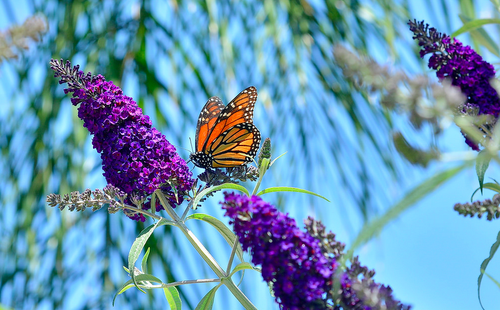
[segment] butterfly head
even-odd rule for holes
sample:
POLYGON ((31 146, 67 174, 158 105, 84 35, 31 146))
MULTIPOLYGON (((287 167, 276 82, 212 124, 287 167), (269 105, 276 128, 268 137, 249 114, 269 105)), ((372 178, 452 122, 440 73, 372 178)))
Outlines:
POLYGON ((190 154, 190 159, 197 167, 204 168, 204 169, 211 168, 212 164, 213 158, 211 154, 207 154, 203 152, 196 152, 190 154))

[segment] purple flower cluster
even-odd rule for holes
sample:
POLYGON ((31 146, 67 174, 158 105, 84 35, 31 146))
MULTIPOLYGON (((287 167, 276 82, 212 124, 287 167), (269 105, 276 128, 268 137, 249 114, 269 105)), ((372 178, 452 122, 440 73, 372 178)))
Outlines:
MULTIPOLYGON (((495 71, 493 66, 487 62, 469 46, 465 46, 458 40, 437 32, 435 28, 429 28, 429 25, 423 22, 409 21, 410 29, 414 34, 413 39, 418 40, 419 44, 422 48, 419 55, 423 58, 427 54, 432 54, 429 60, 428 67, 437 70, 437 77, 440 79, 450 79, 452 85, 460 87, 461 91, 467 98, 467 102, 462 109, 462 113, 478 115, 492 115, 496 120, 500 112, 500 100, 496 91, 490 84, 490 80, 495 77, 495 71)), ((467 144, 475 150, 479 151, 478 145, 474 142, 470 140, 466 137, 467 144)))
MULTIPOLYGON (((111 82, 106 81, 102 75, 93 76, 89 73, 85 76, 78 66, 72 67, 69 62, 51 60, 51 67, 55 72, 55 77, 61 77, 60 84, 69 83, 64 93, 73 93, 72 104, 78 107, 78 115, 84 122, 84 126, 93 136, 92 143, 94 148, 100 153, 105 177, 108 183, 120 189, 132 198, 144 198, 153 193, 156 189, 160 189, 165 193, 173 207, 183 202, 183 194, 190 190, 194 181, 186 163, 176 152, 176 150, 158 130, 153 127, 149 117, 144 115, 133 99, 123 94, 122 90, 111 82)), ((142 214, 127 214, 135 220, 146 220, 142 214)), ((151 205, 146 203, 145 208, 151 205)), ((159 203, 157 208, 162 208, 159 203)))
POLYGON ((248 197, 244 195, 225 193, 225 200, 221 203, 226 211, 225 215, 231 218, 230 223, 234 225, 234 230, 245 251, 251 250, 253 264, 262 266, 262 276, 266 282, 271 283, 276 300, 284 309, 383 310, 409 310, 411 306, 405 305, 392 297, 392 288, 376 283, 373 279, 375 272, 361 265, 355 256, 351 261, 350 266, 342 270, 337 263, 343 256, 344 244, 336 241, 334 233, 327 233, 322 223, 310 217, 305 220, 306 233, 300 230, 294 220, 257 196, 248 197))
POLYGON ((295 220, 280 212, 273 206, 265 202, 258 196, 249 197, 242 195, 225 193, 225 201, 221 203, 226 211, 225 215, 230 217, 236 234, 238 236, 244 250, 251 250, 253 264, 262 266, 262 275, 265 281, 271 283, 276 300, 283 309, 327 309, 326 293, 332 288, 332 277, 337 266, 336 260, 332 257, 325 256, 321 251, 319 241, 297 227, 295 220))

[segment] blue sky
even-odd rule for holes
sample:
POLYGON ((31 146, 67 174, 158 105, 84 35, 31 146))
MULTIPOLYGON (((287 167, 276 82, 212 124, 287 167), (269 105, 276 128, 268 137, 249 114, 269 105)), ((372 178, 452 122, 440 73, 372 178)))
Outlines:
MULTIPOLYGON (((478 185, 475 170, 471 167, 427 197, 385 228, 379 236, 360 248, 357 252, 362 263, 377 272, 376 281, 391 286, 397 298, 414 306, 414 310, 455 309, 481 309, 477 300, 477 279, 479 275, 479 265, 486 258, 499 230, 498 221, 489 222, 484 219, 471 219, 460 216, 452 210, 455 203, 469 201, 471 195, 478 185)), ((339 240, 349 244, 362 226, 357 210, 345 210, 338 202, 329 204, 323 203, 315 207, 294 204, 288 205, 286 211, 299 222, 309 214, 316 215, 324 221, 328 229, 333 231, 339 240), (346 214, 350 222, 346 223, 346 214)), ((436 172, 458 163, 444 162, 434 164, 426 170, 412 169, 408 170, 408 179, 401 180, 400 186, 387 186, 387 194, 394 203, 402 198, 405 192, 436 172)), ((269 296, 268 289, 257 274, 247 272, 243 287, 259 309, 278 309, 269 296), (259 282, 259 286, 254 286, 253 282, 259 282)), ((467 151, 463 138, 456 126, 452 125, 445 132, 439 143, 444 149, 459 154, 467 151)), ((484 278, 482 290, 483 304, 486 309, 500 309, 498 298, 500 291, 490 280, 484 278)), ((192 267, 199 264, 186 245, 187 256, 169 258, 181 260, 183 267, 178 270, 180 278, 184 273, 187 279, 192 276, 192 267)), ((442 20, 433 20, 441 13, 437 7, 435 15, 429 15, 430 9, 420 10, 418 2, 412 2, 414 12, 423 12, 414 18, 424 19, 436 27, 446 26, 442 20)), ((222 212, 216 203, 221 197, 216 195, 203 211, 222 219, 222 212)), ((500 280, 500 258, 496 257, 489 265, 487 272, 500 280)), ((217 238, 212 230, 196 226, 192 228, 207 240, 217 238)), ((453 23, 454 29, 438 29, 449 33, 461 26, 456 12, 447 12, 453 23)), ((16 9, 16 16, 20 22, 30 15, 30 11, 19 9, 27 6, 22 2, 16 9)), ((103 178, 97 173, 89 177, 88 182, 95 188, 103 185, 103 178)), ((288 168, 278 163, 268 173, 275 179, 279 179, 279 170, 288 168)), ((216 299, 216 305, 222 305, 232 296, 223 291, 216 299)), ((498 165, 492 164, 486 177, 498 178, 498 165)), ((5 29, 10 23, 0 11, 0 28, 5 29)), ((374 48, 373 56, 383 62, 390 60, 374 48)), ((404 69, 417 73, 420 66, 409 62, 404 69)), ((226 253, 217 251, 216 257, 225 266, 226 253)), ((133 80, 129 86, 124 86, 125 93, 134 96, 133 80)), ((479 1, 480 5, 486 17, 488 1, 479 1)), ((0 87, 0 95, 8 97, 12 91, 0 87)), ((87 165, 94 166, 97 156, 88 158, 87 165)), ((318 192, 329 198, 336 195, 336 192, 318 192)), ((273 203, 278 197, 272 194, 264 197, 273 203)), ((499 62, 488 54, 483 54, 489 62, 499 62)), ((0 78, 8 76, 9 72, 0 68, 0 78)), ((199 295, 210 287, 194 288, 199 295)), ((92 281, 81 284, 84 288, 91 289, 92 281)), ((396 121, 404 126, 406 120, 404 116, 396 121)), ((485 191, 485 197, 492 197, 491 192, 485 191)), ((88 151, 92 153, 91 144, 87 143, 88 151)), ((415 137, 416 142, 427 137, 415 137)), ((286 186, 295 184, 271 184, 286 186)), ((12 97, 8 104, 14 105, 12 97)), ((189 135, 194 136, 194 127, 189 135)), ((466 42, 467 37, 459 37, 466 42)), ((131 294, 142 294, 136 291, 131 294)), ((478 195, 475 199, 483 199, 478 195)), ((95 221, 99 220, 97 213, 95 221)))

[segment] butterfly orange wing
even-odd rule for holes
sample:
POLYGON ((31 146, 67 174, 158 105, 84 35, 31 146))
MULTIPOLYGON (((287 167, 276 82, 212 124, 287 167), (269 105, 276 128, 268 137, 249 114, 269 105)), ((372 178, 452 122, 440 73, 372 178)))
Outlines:
POLYGON ((255 87, 251 86, 239 93, 220 113, 215 125, 208 136, 204 149, 208 148, 209 145, 227 130, 239 124, 246 123, 253 124, 253 114, 254 108, 257 98, 257 91, 255 87))
POLYGON ((202 151, 206 143, 208 136, 211 132, 221 112, 225 107, 221 99, 216 96, 212 96, 207 102, 200 113, 198 120, 197 125, 195 140, 195 146, 197 152, 202 151))
POLYGON ((241 92, 226 106, 222 103, 221 99, 215 96, 209 99, 200 113, 197 125, 196 136, 196 153, 190 155, 190 157, 196 165, 205 168, 211 167, 216 168, 224 167, 225 168, 238 166, 251 162, 255 156, 260 146, 261 136, 259 131, 253 124, 253 112, 257 97, 257 91, 255 87, 251 86, 241 92))
POLYGON ((207 151, 212 154, 212 167, 217 168, 224 168, 238 166, 251 162, 255 156, 260 146, 261 136, 259 131, 252 123, 243 123, 233 126, 215 139, 207 151))

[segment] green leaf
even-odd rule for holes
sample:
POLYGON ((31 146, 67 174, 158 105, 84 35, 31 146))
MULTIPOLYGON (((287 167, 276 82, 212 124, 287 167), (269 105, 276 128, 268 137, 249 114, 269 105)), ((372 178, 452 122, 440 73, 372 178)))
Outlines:
POLYGON ((115 301, 118 295, 119 295, 131 288, 135 287, 135 286, 130 279, 129 281, 125 282, 129 284, 124 284, 117 293, 115 293, 112 303, 113 307, 115 302, 115 301))
POLYGON ((476 188, 478 189, 474 189, 476 190, 472 193, 471 198, 471 202, 473 202, 474 197, 476 193, 480 190, 480 188, 476 188))
POLYGON ((156 191, 152 193, 150 201, 151 201, 151 209, 150 209, 153 214, 155 214, 156 210, 156 205, 157 199, 156 195, 157 197, 156 191))
POLYGON ((147 261, 149 256, 150 250, 149 246, 145 254, 144 255, 143 259, 141 263, 142 272, 145 273, 147 273, 147 261))
POLYGON ((500 185, 496 183, 486 183, 482 186, 486 189, 489 189, 497 192, 500 193, 500 185))
MULTIPOLYGON (((135 277, 136 281, 139 282, 146 281, 160 283, 158 284, 163 284, 163 282, 158 278, 152 275, 148 274, 140 274, 135 277)), ((128 280, 128 281, 124 283, 114 296, 112 303, 113 307, 115 302, 116 297, 132 287, 138 287, 133 282, 133 280, 128 280)))
POLYGON ((231 271, 230 276, 234 275, 236 272, 244 270, 248 270, 248 269, 256 271, 260 273, 261 273, 261 269, 257 267, 255 267, 249 263, 248 262, 244 262, 239 264, 231 271))
POLYGON ((162 219, 156 223, 145 228, 139 235, 134 242, 130 250, 128 258, 128 265, 129 273, 135 286, 144 293, 146 292, 137 286, 136 278, 134 268, 135 264, 141 253, 144 246, 151 235, 157 227, 169 224, 169 225, 173 224, 169 221, 162 219))
POLYGON ((174 286, 163 288, 165 296, 169 304, 171 310, 180 310, 182 307, 182 302, 180 298, 178 290, 174 286))
POLYGON ((497 10, 498 11, 500 12, 500 1, 498 0, 490 0, 490 1, 494 6, 497 10))
POLYGON ((213 306, 215 295, 215 294, 218 289, 222 284, 220 284, 210 290, 202 299, 195 309, 196 310, 211 310, 213 306))
POLYGON ((288 187, 271 187, 260 191, 257 195, 259 196, 267 193, 278 192, 296 192, 310 194, 321 198, 329 202, 330 202, 328 199, 320 195, 310 191, 298 188, 288 187))
POLYGON ((196 209, 198 204, 204 196, 214 191, 217 191, 223 189, 233 189, 241 191, 247 195, 248 196, 250 195, 249 194, 248 190, 244 187, 238 184, 229 183, 225 183, 217 186, 210 187, 198 193, 193 201, 193 208, 196 209))
POLYGON ((476 160, 476 171, 478 178, 479 183, 481 192, 482 195, 483 191, 483 186, 484 176, 492 157, 488 150, 483 150, 477 155, 476 160))
POLYGON ((465 23, 462 27, 457 30, 450 35, 451 37, 455 37, 463 33, 468 32, 472 30, 474 30, 488 24, 500 24, 500 19, 476 19, 465 23))
POLYGON ((486 121, 486 117, 482 115, 477 117, 463 116, 457 117, 454 119, 456 124, 457 124, 467 136, 469 139, 475 142, 479 142, 482 141, 484 133, 478 129, 480 128, 473 124, 476 122, 486 121))
POLYGON ((447 180, 451 178, 464 169, 467 165, 465 164, 460 166, 448 169, 433 176, 425 180, 406 195, 405 198, 391 207, 381 216, 364 225, 364 226, 351 246, 351 247, 346 256, 345 254, 346 259, 350 258, 355 250, 360 246, 365 243, 382 230, 386 225, 427 195, 436 189, 447 180))
POLYGON ((494 256, 497 250, 500 245, 500 231, 497 236, 496 242, 491 246, 489 256, 481 263, 480 268, 480 274, 478 278, 478 298, 481 308, 484 310, 484 308, 481 301, 480 290, 481 285, 483 276, 489 263, 494 256))
POLYGON ((281 157, 285 155, 287 152, 284 153, 277 157, 273 160, 272 161, 269 166, 272 166, 276 160, 277 160, 281 157))
MULTIPOLYGON (((500 58, 500 50, 498 46, 495 42, 490 36, 484 29, 474 29, 470 30, 471 37, 485 47, 492 53, 496 56, 500 58)), ((462 14, 458 15, 464 24, 475 21, 473 19, 462 14)))
MULTIPOLYGON (((200 220, 205 222, 211 225, 221 234, 228 244, 232 247, 236 239, 235 235, 226 225, 216 218, 206 214, 198 213, 190 216, 186 218, 186 221, 193 219, 200 220)), ((240 244, 237 245, 236 253, 241 262, 244 262, 243 256, 243 252, 240 244)))

